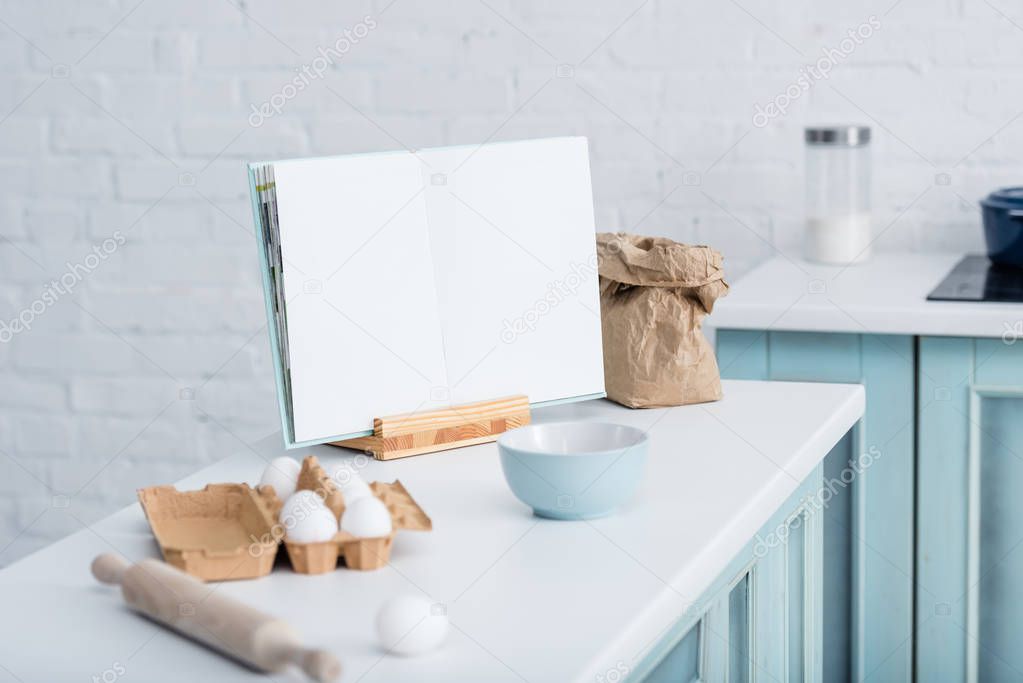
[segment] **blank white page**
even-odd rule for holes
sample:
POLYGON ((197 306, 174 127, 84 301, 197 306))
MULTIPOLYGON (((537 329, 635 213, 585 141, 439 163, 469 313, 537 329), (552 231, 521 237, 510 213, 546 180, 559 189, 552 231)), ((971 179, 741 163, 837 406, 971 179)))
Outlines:
POLYGON ((276 181, 293 396, 292 409, 296 442, 318 440, 370 429, 374 417, 441 406, 446 378, 441 331, 423 190, 421 162, 406 152, 275 162, 276 181))
POLYGON ((587 143, 586 138, 560 138, 421 151, 428 166, 427 203, 451 401, 456 404, 522 393, 533 403, 604 393, 603 366, 593 206, 587 143))

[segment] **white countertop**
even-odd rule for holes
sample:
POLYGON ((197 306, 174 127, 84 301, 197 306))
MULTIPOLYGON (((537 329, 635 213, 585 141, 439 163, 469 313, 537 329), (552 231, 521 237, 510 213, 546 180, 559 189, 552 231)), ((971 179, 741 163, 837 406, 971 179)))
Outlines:
MULTIPOLYGON (((566 419, 611 420, 648 429, 652 439, 646 475, 638 497, 612 517, 586 523, 540 520, 514 498, 504 483, 494 443, 385 463, 369 461, 362 473, 367 480, 401 480, 435 522, 432 533, 399 532, 389 566, 371 573, 343 569, 321 576, 296 575, 284 564, 264 579, 211 584, 212 588, 294 622, 310 645, 335 651, 346 669, 342 681, 589 681, 621 662, 634 666, 670 625, 674 624, 864 412, 864 393, 859 385, 726 381, 721 403, 634 412, 603 400, 535 411, 535 421, 566 419), (377 608, 387 596, 417 592, 445 605, 454 627, 443 649, 421 658, 387 656, 375 644, 373 622, 377 608)), ((90 576, 89 563, 98 553, 116 551, 133 560, 159 554, 139 506, 134 505, 0 571, 1 630, 0 681, 109 680, 120 668, 127 681, 255 680, 262 677, 126 610, 117 589, 97 584, 90 576)), ((182 491, 218 481, 257 481, 267 459, 282 453, 279 434, 179 482, 182 491)), ((297 457, 314 452, 326 465, 355 457, 351 452, 324 446, 292 452, 297 457)), ((297 671, 272 676, 272 680, 302 680, 297 671)))
POLYGON ((716 329, 745 329, 975 337, 999 337, 1023 318, 1023 305, 979 302, 929 302, 925 298, 944 278, 964 254, 947 254, 876 253, 867 263, 847 267, 818 265, 778 256, 759 266, 734 283, 728 296, 718 301, 706 324, 716 329))

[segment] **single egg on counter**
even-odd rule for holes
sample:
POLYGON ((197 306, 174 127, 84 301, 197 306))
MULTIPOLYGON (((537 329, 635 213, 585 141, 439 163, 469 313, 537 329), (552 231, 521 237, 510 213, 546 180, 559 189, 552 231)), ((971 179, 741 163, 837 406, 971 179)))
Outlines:
POLYGON ((294 493, 301 468, 300 463, 290 457, 282 456, 271 461, 262 474, 260 485, 268 485, 272 487, 280 500, 285 501, 294 493))
POLYGON ((285 501, 279 513, 279 521, 287 530, 303 519, 322 510, 328 511, 322 498, 315 492, 308 490, 302 490, 296 492, 285 501))
POLYGON ((374 496, 369 496, 358 499, 350 505, 346 505, 340 521, 340 529, 356 537, 369 538, 387 536, 392 532, 392 521, 390 513, 385 504, 374 496))
POLYGON ((374 496, 371 489, 362 477, 356 472, 347 470, 343 465, 334 472, 334 480, 338 487, 341 493, 346 506, 350 505, 361 498, 374 496))
POLYGON ((376 619, 376 629, 381 646, 390 653, 405 655, 417 655, 426 653, 439 647, 447 636, 449 625, 445 606, 418 595, 401 595, 389 599, 381 606, 376 619))
POLYGON ((332 512, 324 506, 311 511, 303 517, 295 519, 294 524, 286 529, 286 540, 295 543, 317 543, 331 540, 338 531, 338 524, 332 512))

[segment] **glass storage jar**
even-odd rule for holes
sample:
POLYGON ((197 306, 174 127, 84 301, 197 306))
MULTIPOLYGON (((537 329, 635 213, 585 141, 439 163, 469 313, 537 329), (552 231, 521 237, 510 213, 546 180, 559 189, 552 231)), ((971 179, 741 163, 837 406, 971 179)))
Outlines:
POLYGON ((827 264, 849 264, 869 259, 872 239, 871 214, 870 127, 853 125, 847 126, 813 127, 805 128, 806 158, 806 216, 804 254, 808 260, 827 264))

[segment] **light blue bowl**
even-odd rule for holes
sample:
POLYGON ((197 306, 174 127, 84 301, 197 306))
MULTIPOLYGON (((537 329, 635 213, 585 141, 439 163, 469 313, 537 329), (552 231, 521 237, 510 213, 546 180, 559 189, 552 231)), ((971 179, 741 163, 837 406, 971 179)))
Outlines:
POLYGON ((648 449, 647 434, 638 428, 615 424, 588 422, 535 423, 504 433, 497 440, 502 468, 506 479, 515 496, 533 509, 536 515, 547 518, 572 520, 597 518, 610 514, 634 494, 641 480, 648 449))

